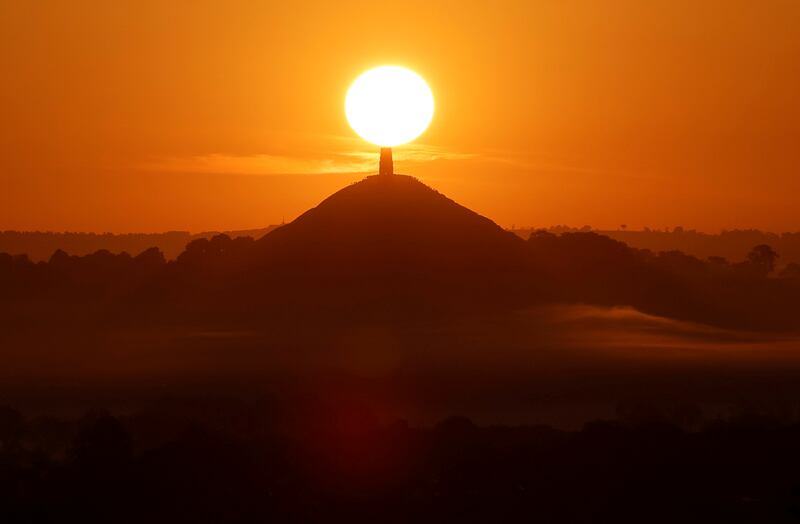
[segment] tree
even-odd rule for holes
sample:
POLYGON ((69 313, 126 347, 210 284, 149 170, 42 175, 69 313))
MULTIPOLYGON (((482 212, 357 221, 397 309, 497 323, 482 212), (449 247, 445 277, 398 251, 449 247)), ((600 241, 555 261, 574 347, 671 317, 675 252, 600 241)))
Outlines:
POLYGON ((747 257, 749 262, 758 269, 759 275, 766 276, 774 271, 776 261, 779 256, 771 247, 765 244, 761 244, 754 247, 749 253, 747 257))

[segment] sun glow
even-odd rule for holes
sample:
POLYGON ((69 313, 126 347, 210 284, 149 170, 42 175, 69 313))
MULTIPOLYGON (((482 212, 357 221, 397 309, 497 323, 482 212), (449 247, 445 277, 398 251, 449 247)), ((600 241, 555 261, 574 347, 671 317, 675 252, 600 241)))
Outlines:
POLYGON ((405 68, 396 66, 382 66, 367 71, 358 77, 348 90, 345 103, 345 112, 350 125, 356 133, 366 140, 382 147, 392 147, 412 141, 425 131, 432 119, 434 111, 434 102, 432 93, 424 79, 417 74, 405 68))

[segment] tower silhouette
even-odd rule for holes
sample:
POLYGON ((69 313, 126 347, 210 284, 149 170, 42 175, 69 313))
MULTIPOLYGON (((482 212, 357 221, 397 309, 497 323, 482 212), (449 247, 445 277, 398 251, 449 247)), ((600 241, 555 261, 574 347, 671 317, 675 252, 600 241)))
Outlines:
POLYGON ((379 175, 393 175, 393 168, 392 149, 388 147, 383 147, 380 152, 380 156, 379 175))

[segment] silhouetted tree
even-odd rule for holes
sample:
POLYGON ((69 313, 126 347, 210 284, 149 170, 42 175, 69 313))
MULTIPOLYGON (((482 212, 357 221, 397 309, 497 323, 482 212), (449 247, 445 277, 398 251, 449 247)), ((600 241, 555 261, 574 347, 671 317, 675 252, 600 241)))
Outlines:
POLYGON ((158 247, 153 247, 143 251, 133 259, 136 263, 144 267, 153 268, 163 266, 166 262, 165 257, 162 251, 158 247))
POLYGON ((65 251, 61 249, 57 249, 50 258, 48 262, 52 267, 65 267, 69 263, 70 257, 65 251))
POLYGON ((779 256, 769 245, 762 244, 754 247, 748 254, 748 259, 751 264, 756 267, 761 275, 766 276, 774 271, 776 261, 779 256))

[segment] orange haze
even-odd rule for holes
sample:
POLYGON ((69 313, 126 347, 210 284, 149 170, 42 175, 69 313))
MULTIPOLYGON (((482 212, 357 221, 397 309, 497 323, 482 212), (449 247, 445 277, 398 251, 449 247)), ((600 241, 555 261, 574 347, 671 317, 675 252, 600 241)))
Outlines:
POLYGON ((416 175, 449 196, 505 225, 682 226, 710 230, 748 226, 776 230, 800 230, 798 139, 800 135, 800 3, 793 0, 738 1, 624 0, 615 1, 367 2, 360 0, 266 2, 33 0, 0 2, 0 100, 0 229, 135 231, 242 229, 289 220, 336 189, 377 169, 375 152, 351 132, 344 117, 343 102, 348 85, 362 70, 385 63, 405 65, 421 74, 430 84, 438 101, 433 125, 415 144, 396 150, 397 170, 416 175))

